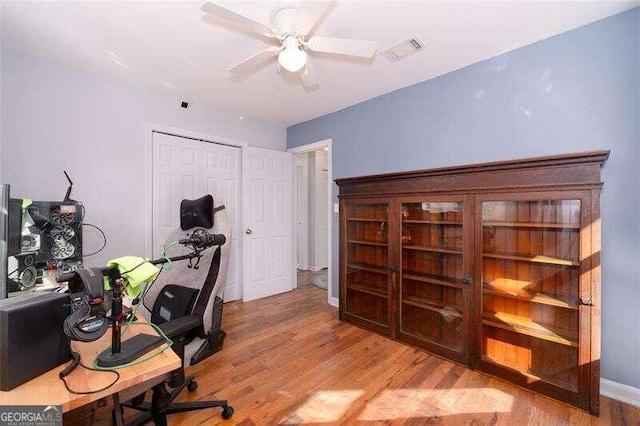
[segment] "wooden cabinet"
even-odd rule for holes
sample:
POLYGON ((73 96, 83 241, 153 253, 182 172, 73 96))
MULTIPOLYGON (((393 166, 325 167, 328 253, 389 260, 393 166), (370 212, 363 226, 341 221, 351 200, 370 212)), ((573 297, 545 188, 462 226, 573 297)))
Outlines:
POLYGON ((600 221, 599 214, 600 168, 608 156, 608 150, 583 153, 441 169, 342 179, 336 181, 340 189, 340 318, 585 409, 597 415, 599 398, 600 316, 600 221))

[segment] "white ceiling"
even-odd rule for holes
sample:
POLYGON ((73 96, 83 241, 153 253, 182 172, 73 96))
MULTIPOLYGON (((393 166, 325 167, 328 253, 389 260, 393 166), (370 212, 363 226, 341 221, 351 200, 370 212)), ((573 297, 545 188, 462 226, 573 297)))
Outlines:
MULTIPOLYGON (((620 12, 638 5, 640 1, 601 2, 474 2, 378 1, 358 2, 341 0, 336 3, 317 28, 315 35, 365 39, 378 42, 379 51, 415 34, 425 42, 427 49, 399 62, 391 63, 378 54, 373 60, 350 60, 316 54, 311 59, 320 81, 320 88, 306 93, 297 77, 284 71, 277 76, 275 62, 265 66, 242 80, 233 79, 226 72, 227 68, 268 46, 266 39, 244 32, 200 11, 201 2, 72 2, 3 4, 2 15, 2 46, 107 77, 171 93, 195 104, 203 104, 249 117, 278 122, 288 125, 307 120, 409 85, 414 84, 620 12)), ((295 5, 300 2, 276 1, 267 2, 223 1, 219 3, 268 24, 272 14, 284 5, 295 5)))

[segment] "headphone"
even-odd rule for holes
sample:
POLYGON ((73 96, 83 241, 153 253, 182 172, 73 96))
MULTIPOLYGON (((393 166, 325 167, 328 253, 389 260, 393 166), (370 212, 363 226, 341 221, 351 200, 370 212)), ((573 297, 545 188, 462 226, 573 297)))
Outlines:
POLYGON ((87 342, 97 340, 105 334, 108 328, 108 322, 105 316, 102 306, 104 299, 104 294, 103 273, 97 268, 90 268, 76 270, 76 277, 69 282, 71 309, 71 314, 64 320, 63 329, 66 335, 72 340, 87 342))

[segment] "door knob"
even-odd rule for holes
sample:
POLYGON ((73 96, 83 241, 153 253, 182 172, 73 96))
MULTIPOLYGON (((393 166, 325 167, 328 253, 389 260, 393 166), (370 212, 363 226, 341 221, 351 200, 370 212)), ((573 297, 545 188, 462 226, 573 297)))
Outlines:
POLYGON ((250 229, 246 229, 245 233, 248 235, 252 234, 252 230, 250 229))

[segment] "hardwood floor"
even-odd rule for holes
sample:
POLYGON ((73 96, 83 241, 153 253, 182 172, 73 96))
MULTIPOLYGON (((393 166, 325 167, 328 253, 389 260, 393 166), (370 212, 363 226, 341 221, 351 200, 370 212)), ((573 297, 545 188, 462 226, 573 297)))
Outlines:
MULTIPOLYGON (((305 284, 292 292, 248 303, 232 302, 224 306, 223 327, 228 334, 222 351, 186 371, 197 376, 198 388, 193 394, 183 393, 178 400, 228 399, 236 411, 231 420, 222 421, 219 408, 169 416, 170 425, 221 424, 256 425, 287 424, 450 424, 553 425, 576 424, 601 425, 640 425, 640 409, 605 397, 601 397, 601 417, 597 418, 575 408, 535 394, 416 349, 338 321, 336 308, 327 305, 326 291, 305 284)), ((65 424, 107 424, 111 418, 109 407, 98 408, 93 423, 89 419, 90 409, 78 410, 65 416, 65 424)))

